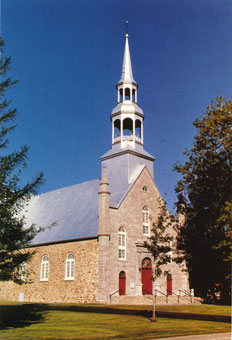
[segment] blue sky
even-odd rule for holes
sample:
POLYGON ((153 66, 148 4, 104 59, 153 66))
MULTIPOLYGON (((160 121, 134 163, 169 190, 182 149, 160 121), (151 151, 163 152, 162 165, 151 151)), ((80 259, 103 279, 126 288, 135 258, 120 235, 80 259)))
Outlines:
POLYGON ((20 83, 8 94, 20 113, 17 130, 10 136, 11 148, 15 149, 20 145, 26 144, 30 146, 28 167, 22 178, 25 182, 41 171, 45 174, 46 183, 41 189, 41 193, 100 177, 100 157, 111 148, 111 128, 110 115, 118 97, 114 86, 120 80, 125 38, 125 21, 129 20, 129 40, 134 78, 139 85, 138 94, 138 103, 145 113, 144 132, 144 146, 156 159, 154 167, 155 181, 162 195, 167 194, 167 199, 170 209, 175 199, 174 188, 178 175, 172 171, 174 162, 184 160, 182 153, 186 147, 191 147, 195 131, 191 123, 199 116, 219 91, 228 99, 232 92, 232 2, 228 0, 36 0, 1 0, 1 33, 5 43, 4 54, 11 56, 13 63, 10 75, 20 83))

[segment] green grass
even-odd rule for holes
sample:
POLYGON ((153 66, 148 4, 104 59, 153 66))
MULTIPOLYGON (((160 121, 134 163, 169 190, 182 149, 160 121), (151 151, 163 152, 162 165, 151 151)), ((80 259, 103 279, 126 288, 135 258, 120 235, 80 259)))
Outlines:
POLYGON ((164 305, 166 306, 159 306, 157 307, 157 311, 163 311, 183 313, 203 314, 214 315, 221 315, 230 316, 231 314, 231 307, 229 306, 215 305, 180 305, 168 306, 164 305))
MULTIPOLYGON (((55 340, 77 340, 94 339, 98 340, 121 339, 153 339, 161 337, 222 332, 230 332, 230 325, 227 323, 190 320, 184 320, 160 318, 154 323, 145 315, 132 315, 114 314, 112 307, 116 310, 128 308, 132 309, 135 307, 129 306, 109 306, 109 313, 97 313, 98 309, 98 305, 74 305, 54 304, 48 305, 32 304, 12 304, 6 303, 0 305, 0 320, 2 328, 0 338, 2 340, 8 339, 20 340, 24 339, 29 340, 50 339, 55 340), (75 311, 70 310, 73 306, 90 307, 94 307, 93 312, 75 311), (49 306, 53 308, 61 306, 67 306, 66 310, 48 310, 49 306)), ((163 310, 168 307, 168 311, 178 309, 184 312, 196 311, 196 313, 201 313, 208 310, 214 314, 223 312, 227 314, 228 310, 221 306, 160 306, 156 309, 163 310)), ((136 306, 136 310, 142 310, 147 309, 143 306, 136 306)))
MULTIPOLYGON (((202 305, 157 305, 156 308, 157 311, 175 312, 182 313, 202 314, 215 315, 220 315, 231 316, 231 306, 217 305, 202 305)), ((58 306, 77 307, 81 307, 83 310, 91 308, 96 308, 97 311, 99 308, 121 310, 145 310, 152 311, 152 305, 122 305, 88 304, 70 304, 60 303, 56 304, 54 303, 48 305, 53 306, 58 306)), ((10 304, 20 304, 17 302, 10 302, 10 304)), ((8 304, 8 302, 3 302, 3 304, 8 304)), ((1 301, 0 304, 1 307, 1 301)))

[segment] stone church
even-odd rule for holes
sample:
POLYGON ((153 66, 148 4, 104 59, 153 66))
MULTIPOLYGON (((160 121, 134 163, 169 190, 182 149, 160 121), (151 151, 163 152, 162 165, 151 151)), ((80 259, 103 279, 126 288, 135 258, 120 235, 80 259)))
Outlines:
POLYGON ((17 285, 12 282, 0 283, 0 299, 33 302, 95 302, 108 303, 112 298, 125 295, 134 297, 151 295, 155 290, 160 294, 170 295, 189 290, 188 274, 180 269, 178 265, 173 262, 165 266, 169 274, 152 282, 151 277, 154 266, 151 254, 143 247, 143 243, 151 234, 152 225, 156 220, 159 209, 160 194, 155 184, 153 176, 153 167, 154 157, 144 150, 144 136, 143 132, 144 116, 143 110, 137 105, 137 98, 138 86, 133 77, 128 38, 126 33, 122 72, 120 81, 116 84, 117 94, 117 103, 110 116, 112 124, 112 148, 100 158, 102 171, 101 179, 97 179, 32 197, 27 208, 26 215, 28 225, 34 223, 41 226, 46 226, 57 220, 57 225, 38 234, 29 248, 35 252, 30 262, 21 267, 23 285, 17 285), (29 284, 23 274, 27 271, 30 271, 29 284))

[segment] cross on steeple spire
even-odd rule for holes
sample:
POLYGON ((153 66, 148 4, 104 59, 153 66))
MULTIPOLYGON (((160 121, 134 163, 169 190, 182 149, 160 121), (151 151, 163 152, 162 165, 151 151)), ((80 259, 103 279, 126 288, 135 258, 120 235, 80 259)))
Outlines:
POLYGON ((128 21, 125 22, 126 26, 126 34, 128 34, 128 21))

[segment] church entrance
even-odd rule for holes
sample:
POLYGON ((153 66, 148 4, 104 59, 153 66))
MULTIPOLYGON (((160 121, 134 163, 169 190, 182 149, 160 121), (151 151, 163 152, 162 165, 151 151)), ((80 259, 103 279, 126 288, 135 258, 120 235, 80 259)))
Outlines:
POLYGON ((172 276, 173 275, 169 274, 167 276, 167 295, 172 295, 172 276))
POLYGON ((122 270, 119 274, 119 295, 125 295, 126 293, 126 273, 123 271, 122 270))
POLYGON ((141 276, 142 282, 142 294, 145 295, 151 295, 152 293, 152 263, 151 259, 147 258, 145 258, 142 262, 142 272, 141 276))

